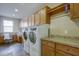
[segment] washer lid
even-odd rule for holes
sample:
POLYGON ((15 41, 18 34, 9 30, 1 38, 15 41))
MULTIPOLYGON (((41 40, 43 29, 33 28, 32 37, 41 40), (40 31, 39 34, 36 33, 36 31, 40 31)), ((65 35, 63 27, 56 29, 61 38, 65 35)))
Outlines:
POLYGON ((35 32, 31 31, 29 34, 29 38, 31 43, 35 44, 36 42, 36 36, 35 32))

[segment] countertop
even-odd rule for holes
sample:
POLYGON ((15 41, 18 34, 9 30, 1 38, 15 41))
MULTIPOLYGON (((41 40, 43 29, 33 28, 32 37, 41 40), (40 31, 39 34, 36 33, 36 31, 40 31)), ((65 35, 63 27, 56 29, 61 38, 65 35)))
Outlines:
POLYGON ((76 38, 72 39, 72 38, 60 37, 56 36, 58 37, 55 36, 53 37, 54 36, 50 37, 42 38, 42 40, 46 40, 51 41, 58 43, 64 44, 67 45, 74 47, 79 48, 79 39, 78 38, 74 39, 76 38))

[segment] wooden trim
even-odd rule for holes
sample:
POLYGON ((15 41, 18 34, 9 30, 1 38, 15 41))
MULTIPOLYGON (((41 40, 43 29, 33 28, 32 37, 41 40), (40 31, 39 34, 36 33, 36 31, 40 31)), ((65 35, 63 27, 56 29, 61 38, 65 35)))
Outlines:
MULTIPOLYGON (((48 13, 50 16, 56 14, 64 11, 64 5, 67 3, 64 3, 56 7, 49 10, 48 9, 48 13)), ((69 11, 70 9, 70 4, 67 4, 68 8, 69 11)))

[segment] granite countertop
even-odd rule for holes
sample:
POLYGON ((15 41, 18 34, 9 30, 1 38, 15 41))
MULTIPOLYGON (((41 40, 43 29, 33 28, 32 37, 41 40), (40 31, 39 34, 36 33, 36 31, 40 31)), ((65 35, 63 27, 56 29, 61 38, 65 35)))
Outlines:
POLYGON ((56 36, 52 36, 50 37, 42 38, 42 40, 46 40, 51 41, 58 43, 64 44, 67 45, 74 47, 79 48, 79 38, 77 38, 79 37, 75 38, 71 37, 73 38, 69 37, 71 38, 67 37, 56 36))

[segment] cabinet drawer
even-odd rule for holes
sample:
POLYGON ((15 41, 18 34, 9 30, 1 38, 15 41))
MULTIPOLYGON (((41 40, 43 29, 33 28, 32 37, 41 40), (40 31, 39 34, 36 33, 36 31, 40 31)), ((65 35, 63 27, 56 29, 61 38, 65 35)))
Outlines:
POLYGON ((56 50, 56 56, 73 56, 69 54, 61 51, 60 50, 56 50))
POLYGON ((66 52, 73 55, 78 55, 79 57, 79 49, 74 47, 69 46, 57 43, 56 44, 56 49, 66 52))
POLYGON ((41 43, 44 44, 50 47, 55 48, 55 43, 50 41, 45 40, 41 43))

